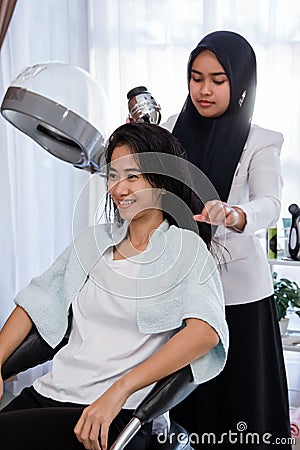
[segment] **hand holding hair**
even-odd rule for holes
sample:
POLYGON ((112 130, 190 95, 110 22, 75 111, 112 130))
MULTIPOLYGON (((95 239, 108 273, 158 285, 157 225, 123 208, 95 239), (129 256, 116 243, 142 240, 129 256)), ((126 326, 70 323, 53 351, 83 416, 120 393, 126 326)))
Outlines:
POLYGON ((196 221, 205 222, 214 225, 225 225, 226 227, 233 228, 235 231, 242 232, 246 224, 246 215, 242 209, 236 206, 230 206, 226 203, 218 200, 207 201, 201 213, 193 216, 196 221))

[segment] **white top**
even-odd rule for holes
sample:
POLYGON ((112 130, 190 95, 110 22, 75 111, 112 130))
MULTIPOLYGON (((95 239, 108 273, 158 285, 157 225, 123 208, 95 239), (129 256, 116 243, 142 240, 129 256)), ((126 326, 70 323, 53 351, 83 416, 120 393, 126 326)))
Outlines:
MULTIPOLYGON (((221 253, 224 259, 220 261, 227 264, 220 264, 220 274, 223 287, 226 305, 242 304, 257 301, 273 294, 273 284, 269 267, 265 252, 255 234, 259 230, 273 226, 277 223, 280 214, 281 202, 282 180, 280 162, 280 153, 283 142, 283 137, 280 133, 252 125, 249 134, 247 141, 236 170, 227 203, 231 206, 238 206, 245 212, 247 220, 246 227, 242 233, 235 232, 231 228, 219 227, 218 236, 223 235, 222 244, 228 250, 221 253)), ((178 116, 171 116, 162 126, 172 131, 178 116)))
MULTIPOLYGON (((136 294, 136 281, 140 265, 139 260, 140 255, 133 258, 121 260, 113 260, 112 249, 109 249, 98 262, 91 272, 89 279, 79 293, 72 305, 73 311, 73 325, 68 344, 53 357, 52 370, 34 382, 34 387, 40 394, 62 402, 69 402, 81 404, 90 404, 102 395, 115 381, 158 350, 172 335, 174 331, 152 334, 143 334, 139 331, 136 319, 136 304, 138 300, 136 294), (124 276, 119 278, 124 287, 118 286, 118 291, 127 293, 122 296, 114 293, 114 272, 124 276)), ((151 389, 153 384, 134 393, 125 403, 124 408, 134 409, 151 389)))
MULTIPOLYGON (((135 281, 138 298, 136 302, 136 320, 140 333, 148 335, 157 335, 166 331, 177 332, 184 324, 186 319, 192 317, 207 322, 219 335, 219 343, 207 353, 190 363, 194 384, 201 384, 218 375, 224 367, 227 358, 229 338, 228 328, 225 319, 224 299, 221 281, 216 265, 203 240, 194 232, 171 225, 165 220, 150 234, 147 248, 141 255, 142 260, 138 277, 135 281)), ((87 281, 87 274, 91 274, 96 264, 108 249, 122 242, 128 233, 128 223, 124 222, 121 226, 113 223, 102 224, 86 228, 74 240, 45 272, 32 279, 30 283, 17 294, 14 301, 28 313, 44 340, 53 348, 59 344, 66 332, 68 321, 68 310, 87 281)), ((116 279, 121 277, 115 272, 113 290, 118 287, 116 279)), ((103 280, 110 278, 103 274, 103 280)), ((129 284, 126 278, 125 287, 129 284)), ((123 290, 119 295, 124 296, 123 290)))

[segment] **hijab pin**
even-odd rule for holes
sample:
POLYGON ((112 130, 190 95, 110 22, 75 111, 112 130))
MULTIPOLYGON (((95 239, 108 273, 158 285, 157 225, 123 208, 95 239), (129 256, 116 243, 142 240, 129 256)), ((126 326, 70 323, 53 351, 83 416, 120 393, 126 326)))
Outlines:
POLYGON ((240 108, 241 108, 245 99, 247 92, 248 91, 244 90, 241 96, 238 101, 238 104, 240 108))

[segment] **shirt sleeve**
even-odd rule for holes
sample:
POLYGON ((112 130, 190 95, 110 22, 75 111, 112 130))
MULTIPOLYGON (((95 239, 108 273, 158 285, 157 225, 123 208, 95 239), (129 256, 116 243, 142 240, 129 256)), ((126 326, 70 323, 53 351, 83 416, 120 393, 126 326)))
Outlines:
POLYGON ((270 144, 264 147, 257 147, 254 151, 249 162, 248 173, 248 181, 249 201, 233 205, 242 209, 246 215, 246 225, 242 233, 250 234, 261 229, 270 227, 277 222, 280 214, 281 204, 281 196, 283 183, 281 171, 280 152, 283 141, 283 137, 280 133, 270 132, 274 140, 270 144))
POLYGON ((67 311, 68 307, 63 300, 63 290, 65 273, 72 249, 74 245, 69 245, 49 268, 39 276, 32 279, 30 283, 18 293, 14 300, 16 304, 22 307, 30 317, 41 335, 46 342, 53 347, 57 345, 63 337, 65 331, 67 327, 67 311))

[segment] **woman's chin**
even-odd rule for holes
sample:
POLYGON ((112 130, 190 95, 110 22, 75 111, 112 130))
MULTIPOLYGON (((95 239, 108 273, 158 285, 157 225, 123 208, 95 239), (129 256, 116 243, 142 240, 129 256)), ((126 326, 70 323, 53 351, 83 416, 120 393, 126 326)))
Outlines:
POLYGON ((128 209, 124 209, 120 208, 118 210, 120 217, 124 220, 128 222, 132 222, 131 221, 136 215, 137 214, 132 211, 129 211, 129 207, 128 209))

